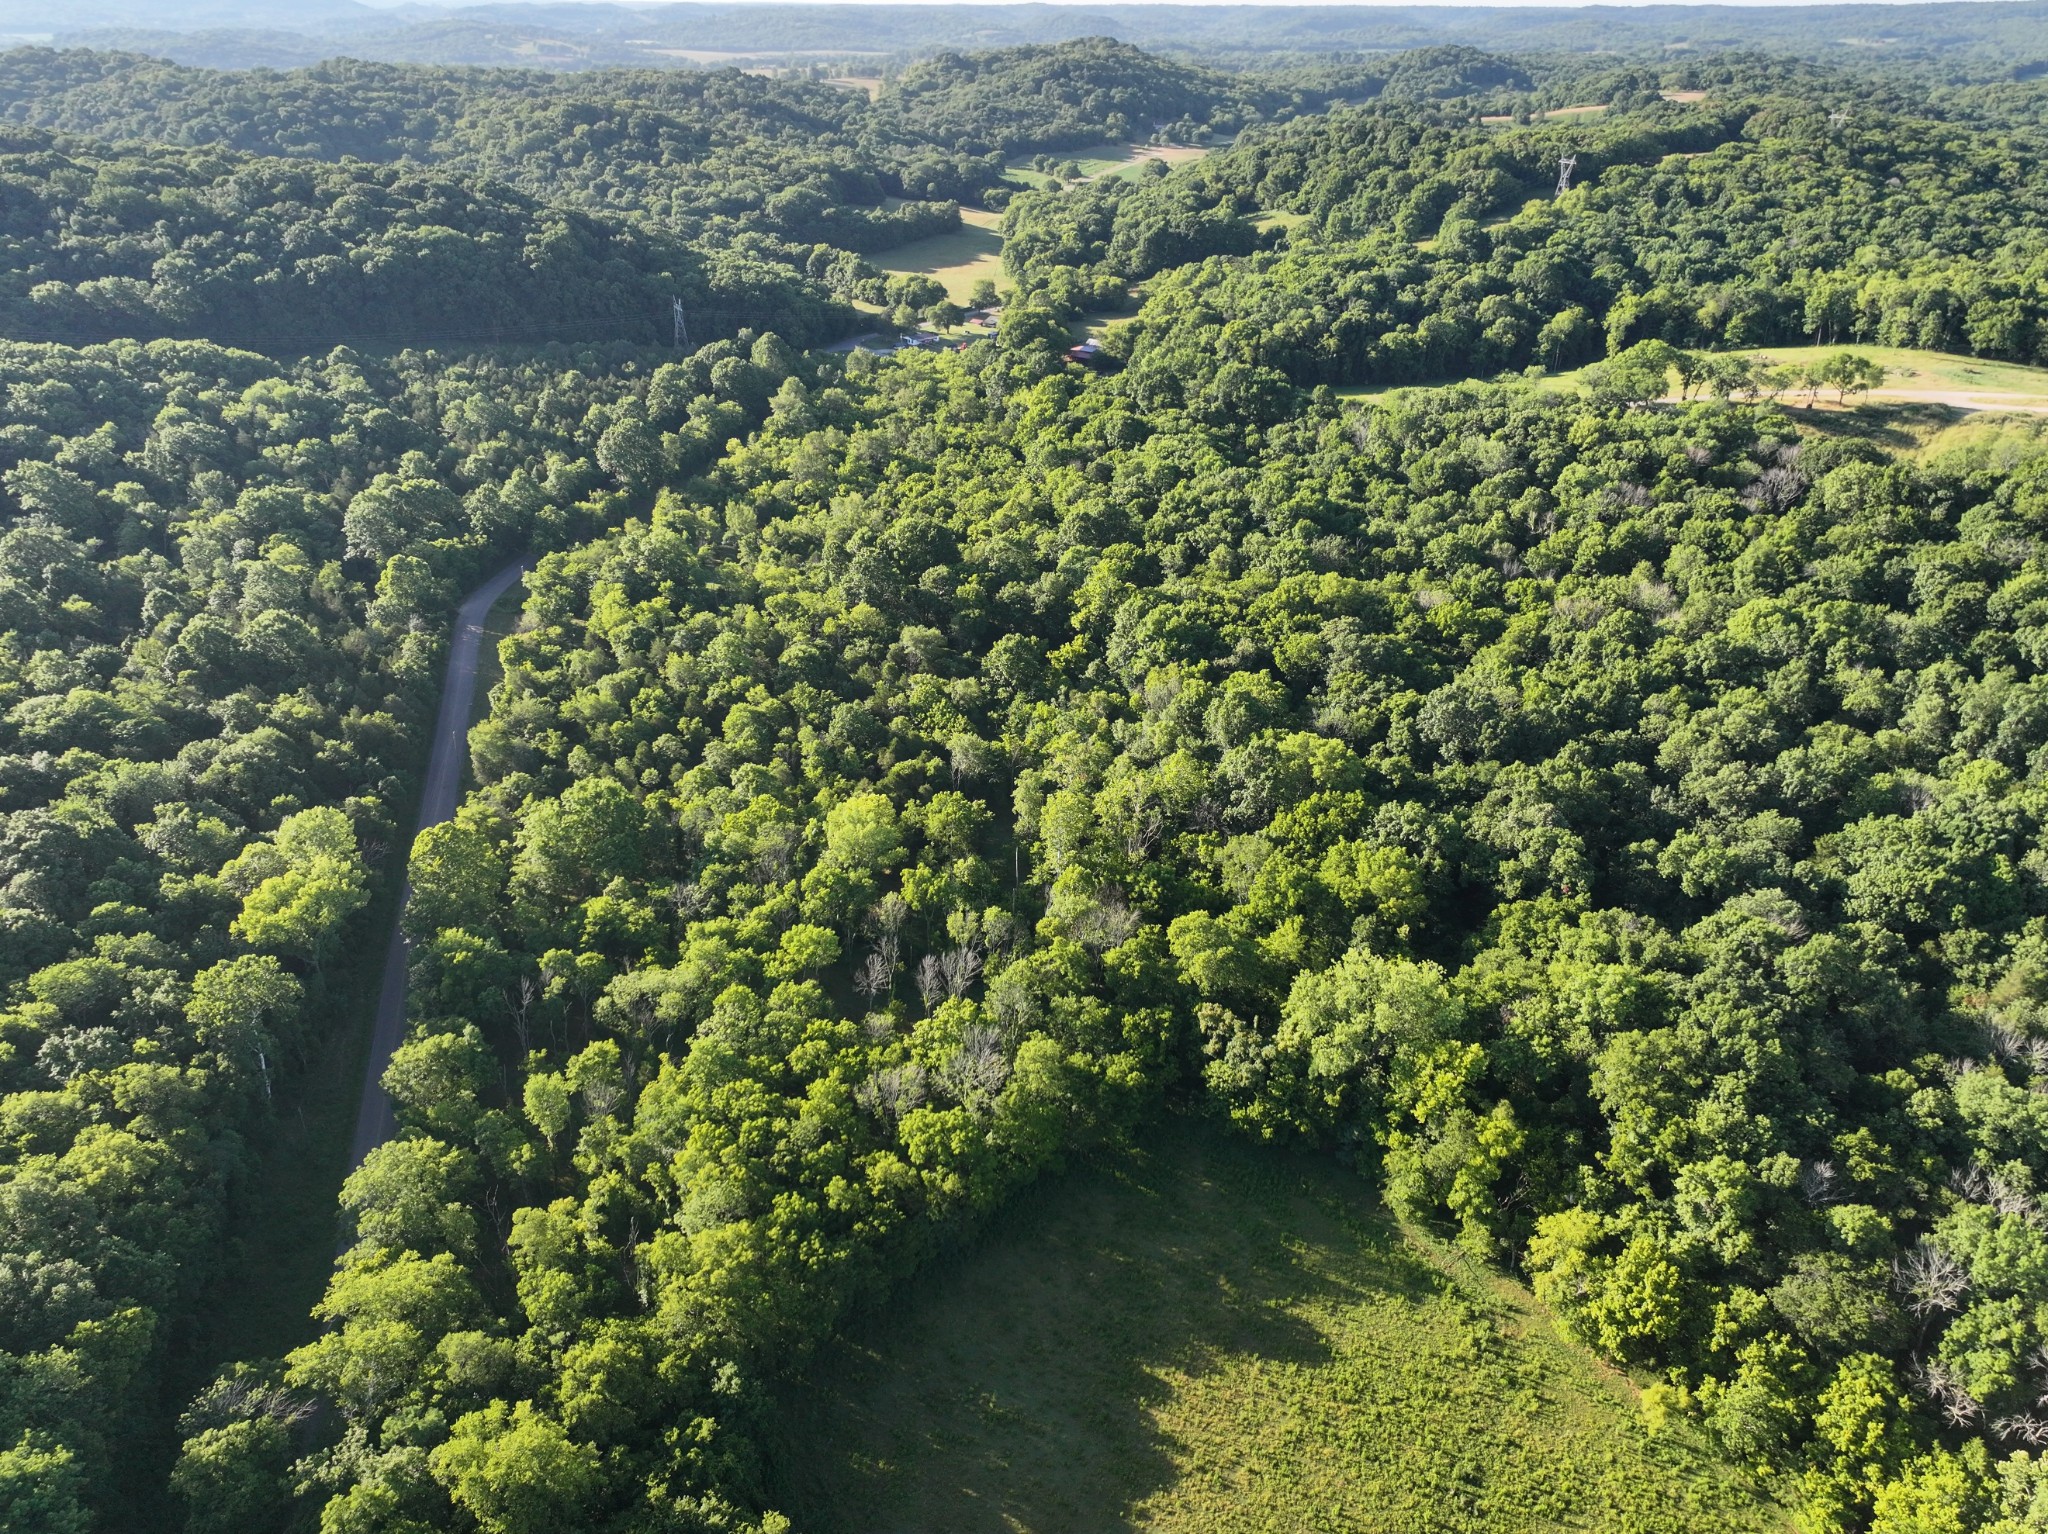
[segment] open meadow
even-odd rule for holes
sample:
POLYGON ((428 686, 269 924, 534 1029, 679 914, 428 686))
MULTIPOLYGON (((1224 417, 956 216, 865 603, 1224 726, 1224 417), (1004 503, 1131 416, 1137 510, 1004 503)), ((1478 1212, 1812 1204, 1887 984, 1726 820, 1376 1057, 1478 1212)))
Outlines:
POLYGON ((957 303, 966 303, 978 281, 984 278, 1000 282, 1003 276, 1001 214, 966 207, 961 210, 962 227, 954 232, 907 244, 875 256, 875 263, 883 272, 914 273, 933 277, 945 287, 948 297, 957 303))
POLYGON ((1397 1226, 1362 1179, 1332 1163, 1256 1147, 1206 1126, 1177 1123, 1151 1136, 1139 1152, 1048 1181, 1004 1215, 985 1242, 934 1268, 880 1320, 852 1329, 789 1395, 782 1423, 782 1500, 800 1528, 826 1534, 1040 1534, 1117 1529, 1206 1534, 1267 1530, 1424 1531, 1735 1531, 1785 1528, 1781 1514, 1688 1433, 1650 1434, 1630 1382, 1560 1336, 1522 1291, 1397 1226))

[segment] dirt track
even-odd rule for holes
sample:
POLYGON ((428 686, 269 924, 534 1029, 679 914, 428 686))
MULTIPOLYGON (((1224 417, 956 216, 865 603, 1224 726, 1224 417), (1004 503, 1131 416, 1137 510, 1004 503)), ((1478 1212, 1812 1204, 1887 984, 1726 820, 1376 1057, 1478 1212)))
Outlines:
POLYGON ((2041 397, 1966 390, 1927 390, 1878 388, 1867 396, 1872 402, 1933 404, 1971 411, 1994 411, 2033 414, 2048 414, 2048 400, 2041 397))

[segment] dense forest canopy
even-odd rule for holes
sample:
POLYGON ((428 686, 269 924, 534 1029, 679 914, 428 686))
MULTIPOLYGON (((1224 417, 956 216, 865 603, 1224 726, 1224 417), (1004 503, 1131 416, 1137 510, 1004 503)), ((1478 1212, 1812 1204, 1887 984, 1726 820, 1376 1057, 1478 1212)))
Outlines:
POLYGON ((1338 1157, 1409 1220, 1522 1279, 1577 1341, 1633 1371, 1652 1421, 1682 1414, 1820 1534, 2020 1534, 2048 1527, 2048 867, 2048 453, 1911 457, 1779 408, 1733 349, 1815 339, 2048 362, 2046 87, 2026 78, 1849 75, 1783 58, 1521 60, 1459 46, 1229 74, 1099 40, 936 56, 866 93, 733 71, 557 74, 358 64, 240 75, 60 49, 0 54, 0 748, 0 1528, 319 1534, 788 1534, 762 1446, 781 1380, 846 1318, 1044 1173, 1175 1112, 1338 1157), (348 1033, 364 1000, 334 975, 406 874, 410 1026, 384 1077, 402 1126, 339 1186, 344 1250, 298 1348, 185 1389, 172 1360, 218 1272, 234 1195, 319 1042, 348 1033), (995 333, 884 357, 813 350, 879 308, 958 320, 936 280, 867 260, 1017 186, 1005 157, 1203 129, 1237 142, 1190 164, 1040 171, 1004 219, 1009 286, 995 333), (453 598, 518 554, 539 555, 455 818, 405 843, 453 598), (1347 404, 1328 384, 1474 380, 1347 404), (1072 323, 1136 305, 1077 366, 1072 323), (1600 361, 1579 387, 1502 378, 1600 361), (676 296, 709 344, 666 344, 676 296))
POLYGON ((1021 279, 1078 306, 1145 280, 1145 308, 1108 343, 1170 390, 1195 353, 1219 354, 1295 384, 1405 382, 1536 366, 1573 365, 1652 337, 1683 346, 1746 347, 1850 340, 2048 361, 2048 185, 2039 170, 2048 142, 2033 125, 1988 125, 1981 110, 1943 111, 1916 91, 1853 94, 1838 81, 1815 87, 1740 62, 1731 71, 1689 71, 1705 99, 1672 101, 1650 89, 1594 118, 1493 125, 1389 101, 1246 134, 1232 150, 1152 180, 1110 180, 1018 197, 1007 216, 1006 260, 1021 279), (1259 215, 1284 214, 1289 227, 1261 234, 1259 215), (1555 190, 1568 157, 1570 190, 1555 190))
POLYGON ((879 100, 884 119, 913 127, 918 133, 971 150, 1006 152, 1028 148, 1056 148, 1144 138, 1171 123, 1186 122, 1227 136, 1249 121, 1290 116, 1340 95, 1371 96, 1385 84, 1385 75, 1360 69, 1347 78, 1324 78, 1317 97, 1257 75, 1238 76, 1176 64, 1108 39, 1095 38, 1056 47, 1023 47, 970 55, 946 52, 912 66, 894 79, 879 100))
POLYGON ((678 297, 707 324, 730 330, 779 318, 801 342, 829 339, 848 328, 850 316, 795 268, 728 250, 707 257, 648 225, 629 226, 538 203, 507 189, 439 174, 351 163, 336 168, 168 149, 101 150, 19 131, 0 143, 0 266, 0 331, 25 338, 204 335, 305 346, 336 338, 385 344, 609 339, 647 345, 672 332, 671 305, 678 297))
POLYGON ((864 94, 804 80, 773 80, 731 69, 708 72, 613 71, 566 77, 537 72, 434 69, 334 61, 304 71, 235 73, 185 68, 138 55, 22 48, 0 56, 0 111, 19 122, 103 138, 224 147, 259 154, 330 160, 410 161, 510 183, 534 195, 687 222, 760 206, 767 196, 817 176, 828 177, 833 213, 878 212, 885 194, 958 198, 994 181, 995 165, 939 147, 915 132, 895 137, 876 133, 864 94))
POLYGON ((2029 597, 2040 474, 1913 473, 1867 450, 1803 449, 1774 411, 1714 404, 1665 411, 1509 389, 1442 394, 1357 415, 1321 405, 1264 428, 1231 407, 1222 366, 1199 399, 1148 407, 1133 381, 1079 386, 1040 339, 963 358, 895 363, 784 409, 696 495, 543 567, 491 721, 474 738, 480 794, 413 858, 422 959, 416 1034, 392 1069, 411 1132, 351 1185, 368 1232, 329 1292, 337 1328, 293 1357, 286 1377, 344 1402, 347 1506, 488 1521, 513 1477, 561 1524, 732 1518, 757 1497, 743 1434, 756 1380, 829 1327, 841 1308, 1068 1148, 1173 1101, 1206 1100, 1261 1136, 1303 1138, 1382 1164, 1392 1198, 1525 1268, 1580 1334, 1618 1358, 1664 1369, 1739 1459, 1793 1466, 1817 1524, 1844 1530, 1947 1495, 1989 1512, 2033 1497, 2024 1456, 1992 1478, 1984 1453, 2030 1442, 2033 1195, 2048 1146, 2032 1136, 2029 1037, 2047 906, 2028 862, 2039 830, 2029 597), (435 1182, 511 1214, 501 1266, 486 1233, 409 1203, 429 1159, 435 1182), (395 1387, 351 1393, 395 1313, 420 1328, 395 1387), (688 1456, 667 1447, 676 1420, 703 1424, 688 1456))
POLYGON ((702 335, 772 327, 801 345, 833 339, 854 327, 840 299, 882 299, 885 282, 860 256, 958 227, 957 201, 985 197, 1002 179, 1002 151, 1150 134, 1168 117, 1230 133, 1251 113, 1287 115, 1349 87, 1342 71, 1314 93, 1263 89, 1100 42, 1005 54, 988 67, 956 56, 926 65, 875 107, 858 91, 740 73, 497 74, 340 63, 285 75, 197 71, 138 56, 30 49, 0 55, 0 113, 44 132, 15 132, 4 145, 8 255, 0 328, 20 338, 93 340, 122 335, 222 336, 245 342, 576 340, 651 343, 672 332, 671 302, 680 299, 702 335), (1019 92, 1025 74, 1046 81, 1043 92, 1019 92), (323 171, 277 161, 323 161, 323 171))
POLYGON ((373 884, 403 862, 402 827, 439 678, 440 628, 454 594, 511 551, 584 539, 618 514, 615 485, 703 464, 760 409, 791 353, 770 337, 746 351, 727 341, 650 372, 630 352, 545 354, 520 364, 409 353, 381 363, 344 351, 288 366, 202 342, 0 348, 7 418, 0 432, 0 740, 0 1209, 7 1242, 0 1395, 0 1508, 9 1529, 68 1529, 73 1488, 91 1487, 112 1528, 157 1497, 160 1369, 186 1308, 215 1281, 226 1191, 244 1173, 243 1132, 275 1108, 272 1082, 304 1057, 313 1031, 343 1026, 355 998, 328 993, 324 970, 358 931, 373 884))

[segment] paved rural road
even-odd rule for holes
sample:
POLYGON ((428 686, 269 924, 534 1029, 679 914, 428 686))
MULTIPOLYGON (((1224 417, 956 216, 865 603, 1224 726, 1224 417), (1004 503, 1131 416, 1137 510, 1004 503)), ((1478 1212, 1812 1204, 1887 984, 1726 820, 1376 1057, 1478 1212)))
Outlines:
MULTIPOLYGON (((496 574, 464 599, 458 611, 415 833, 451 818, 456 807, 467 748, 467 736, 485 625, 490 608, 530 566, 524 560, 496 574)), ((350 1156, 350 1169, 359 1166, 370 1151, 394 1134, 396 1126, 393 1105, 380 1080, 404 1034, 409 947, 398 919, 394 918, 376 1010, 371 1044, 350 1156)), ((401 893, 400 913, 411 896, 409 883, 401 893)))

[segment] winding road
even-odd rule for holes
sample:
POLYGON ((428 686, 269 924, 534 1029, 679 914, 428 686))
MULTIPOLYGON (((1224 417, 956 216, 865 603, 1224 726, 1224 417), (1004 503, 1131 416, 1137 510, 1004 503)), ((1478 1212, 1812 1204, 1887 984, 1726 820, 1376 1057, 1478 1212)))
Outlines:
MULTIPOLYGON (((459 797, 471 712, 487 616, 493 605, 531 566, 523 560, 497 573, 466 597, 458 609, 427 772, 421 794, 415 834, 452 817, 459 797)), ((359 1166, 370 1151, 393 1135, 396 1127, 393 1103, 381 1084, 384 1073, 404 1034, 409 948, 400 919, 411 894, 409 883, 403 889, 388 945, 349 1164, 351 1170, 359 1166)))

